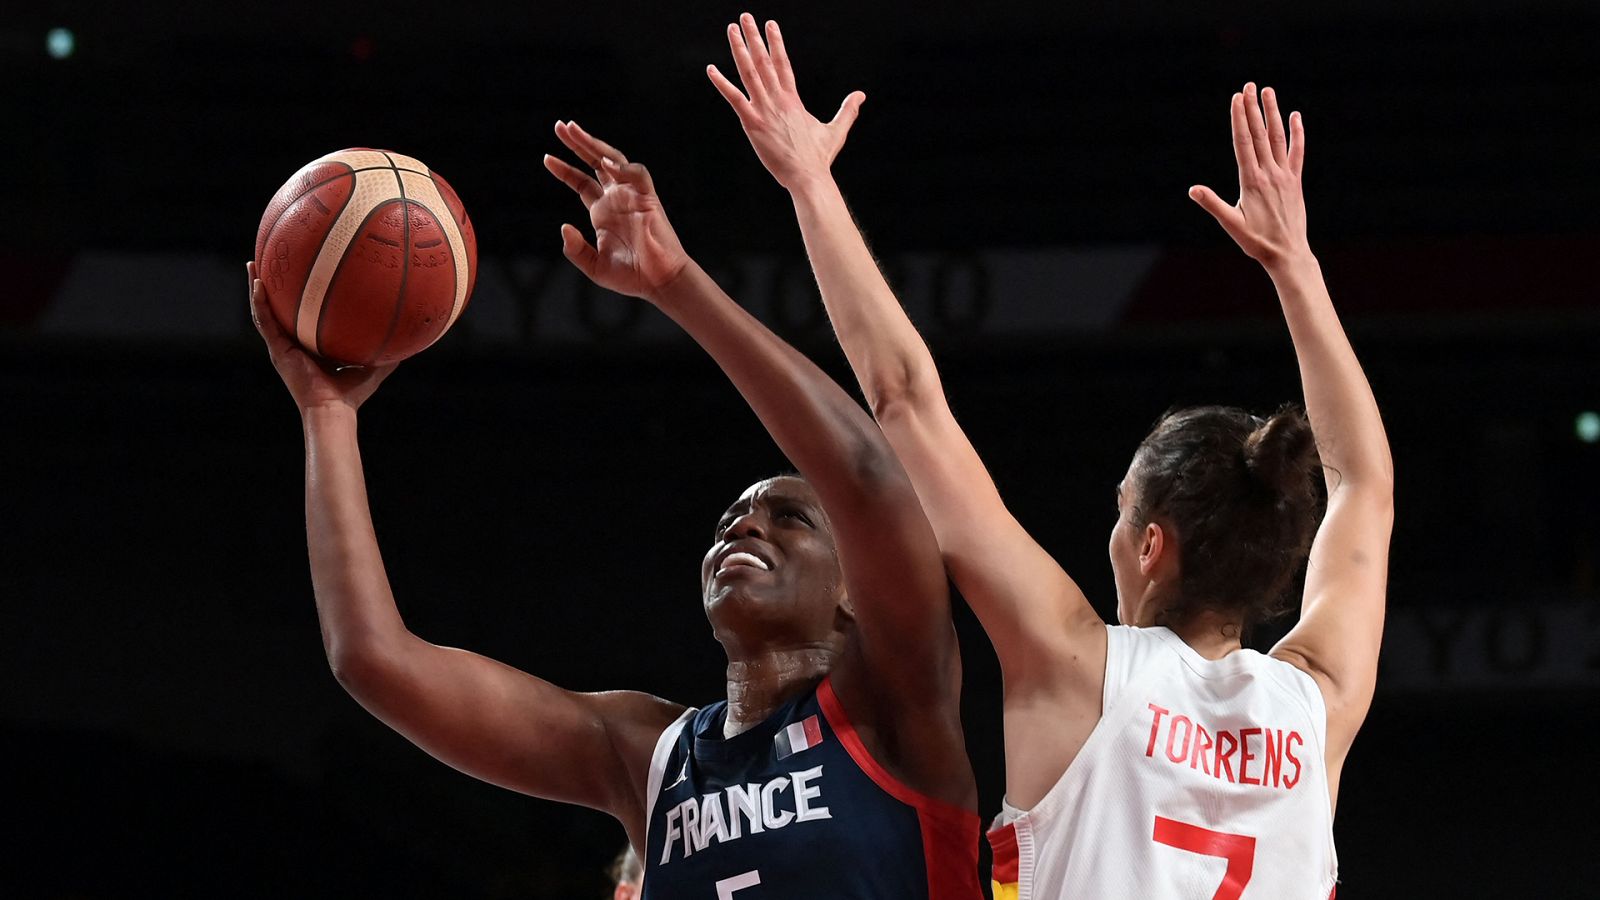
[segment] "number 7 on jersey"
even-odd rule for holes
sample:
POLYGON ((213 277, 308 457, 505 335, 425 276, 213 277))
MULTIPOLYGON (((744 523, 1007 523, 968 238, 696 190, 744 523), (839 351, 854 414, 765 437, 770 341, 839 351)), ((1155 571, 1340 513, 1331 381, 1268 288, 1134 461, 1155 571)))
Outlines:
POLYGON ((1222 883, 1211 900, 1238 900, 1251 877, 1255 845, 1255 837, 1217 832, 1202 827, 1156 816, 1152 838, 1156 842, 1182 850, 1206 856, 1221 857, 1228 862, 1222 883))

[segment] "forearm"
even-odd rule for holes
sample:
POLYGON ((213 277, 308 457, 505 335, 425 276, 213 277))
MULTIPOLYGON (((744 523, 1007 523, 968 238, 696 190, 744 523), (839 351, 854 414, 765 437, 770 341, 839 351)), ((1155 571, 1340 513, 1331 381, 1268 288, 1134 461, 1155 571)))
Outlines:
POLYGON ((1323 464, 1329 468, 1329 488, 1363 486, 1378 492, 1392 492, 1393 472, 1389 446, 1374 395, 1334 309, 1317 260, 1309 252, 1268 268, 1277 290, 1298 359, 1307 411, 1316 435, 1323 464))
POLYGON ((328 659, 337 671, 356 662, 362 654, 407 635, 390 589, 370 516, 358 443, 356 412, 343 406, 311 409, 303 413, 306 448, 306 522, 311 572, 318 615, 328 659))
POLYGON ((929 351, 881 273, 835 182, 829 176, 806 183, 792 192, 798 223, 825 305, 841 345, 870 406, 879 417, 892 406, 942 395, 936 370, 929 351))
POLYGON ((650 299, 695 339, 728 376, 790 461, 811 481, 826 505, 867 497, 878 486, 871 484, 896 471, 890 447, 869 417, 839 386, 804 355, 794 350, 738 305, 696 264, 692 262, 650 299))

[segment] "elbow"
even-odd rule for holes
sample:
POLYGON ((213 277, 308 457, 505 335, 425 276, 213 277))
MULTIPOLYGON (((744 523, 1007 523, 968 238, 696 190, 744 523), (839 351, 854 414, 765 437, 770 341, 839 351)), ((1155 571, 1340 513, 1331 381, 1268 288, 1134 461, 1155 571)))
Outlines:
POLYGON ((1389 453, 1385 452, 1364 479, 1368 486, 1367 490, 1376 498, 1381 500, 1392 508, 1395 489, 1395 480, 1393 462, 1389 453))
POLYGON ((1331 472, 1328 482, 1330 501, 1335 493, 1352 496, 1359 496, 1375 503, 1381 502, 1392 506, 1395 489, 1395 478, 1392 457, 1386 448, 1380 453, 1369 454, 1367 458, 1346 461, 1339 465, 1327 465, 1331 472))
POLYGON ((887 417, 905 414, 927 403, 929 398, 941 395, 936 372, 929 361, 894 358, 867 366, 861 374, 862 389, 874 417, 881 422, 887 417))
POLYGON ((359 699, 363 695, 371 692, 379 685, 394 679, 398 670, 396 663, 397 654, 392 649, 375 640, 346 638, 339 640, 325 640, 325 652, 330 669, 336 681, 349 693, 359 699))
POLYGON ((873 378, 863 386, 868 404, 875 420, 881 424, 913 417, 925 407, 930 397, 937 395, 937 386, 928 383, 928 379, 918 379, 909 368, 897 368, 892 374, 873 378))

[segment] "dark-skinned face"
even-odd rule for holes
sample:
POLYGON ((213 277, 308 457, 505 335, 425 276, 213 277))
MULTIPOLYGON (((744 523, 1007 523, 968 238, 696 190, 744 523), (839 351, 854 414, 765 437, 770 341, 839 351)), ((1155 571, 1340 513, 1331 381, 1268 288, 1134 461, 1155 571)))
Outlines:
POLYGON ((719 641, 752 647, 760 644, 823 641, 838 630, 843 589, 832 533, 815 492, 806 481, 792 476, 765 480, 748 488, 720 518, 713 542, 702 563, 701 576, 705 609, 719 641))

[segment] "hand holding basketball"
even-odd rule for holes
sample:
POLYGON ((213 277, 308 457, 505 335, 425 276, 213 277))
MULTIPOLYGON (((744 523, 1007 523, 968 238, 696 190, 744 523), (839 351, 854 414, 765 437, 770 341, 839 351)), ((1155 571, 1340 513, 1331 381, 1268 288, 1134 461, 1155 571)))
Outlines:
POLYGON ((256 263, 247 263, 252 321, 265 342, 272 362, 302 412, 320 407, 345 406, 352 410, 358 409, 399 363, 367 367, 344 366, 336 368, 313 357, 302 349, 277 321, 270 307, 262 282, 257 276, 256 263))
POLYGON ((454 324, 466 306, 475 282, 477 253, 474 229, 458 196, 443 178, 415 158, 388 151, 354 148, 328 154, 303 167, 282 186, 267 207, 258 229, 254 256, 272 314, 298 346, 342 364, 365 366, 398 362, 433 344, 454 324))
POLYGON ((1239 203, 1229 206, 1210 188, 1197 185, 1190 188, 1189 196, 1209 212, 1248 255, 1270 268, 1284 261, 1310 254, 1301 179, 1304 161, 1304 129, 1299 112, 1291 114, 1289 123, 1292 134, 1287 133, 1274 90, 1265 88, 1258 103, 1256 86, 1252 83, 1231 98, 1232 133, 1240 184, 1239 203))
POLYGON ((588 277, 601 287, 646 300, 681 272, 689 260, 664 212, 647 169, 639 163, 630 163, 622 153, 571 122, 557 123, 554 130, 563 143, 595 171, 593 176, 553 156, 543 157, 547 169, 576 193, 588 209, 596 239, 592 246, 577 228, 569 224, 562 225, 563 253, 588 277))

